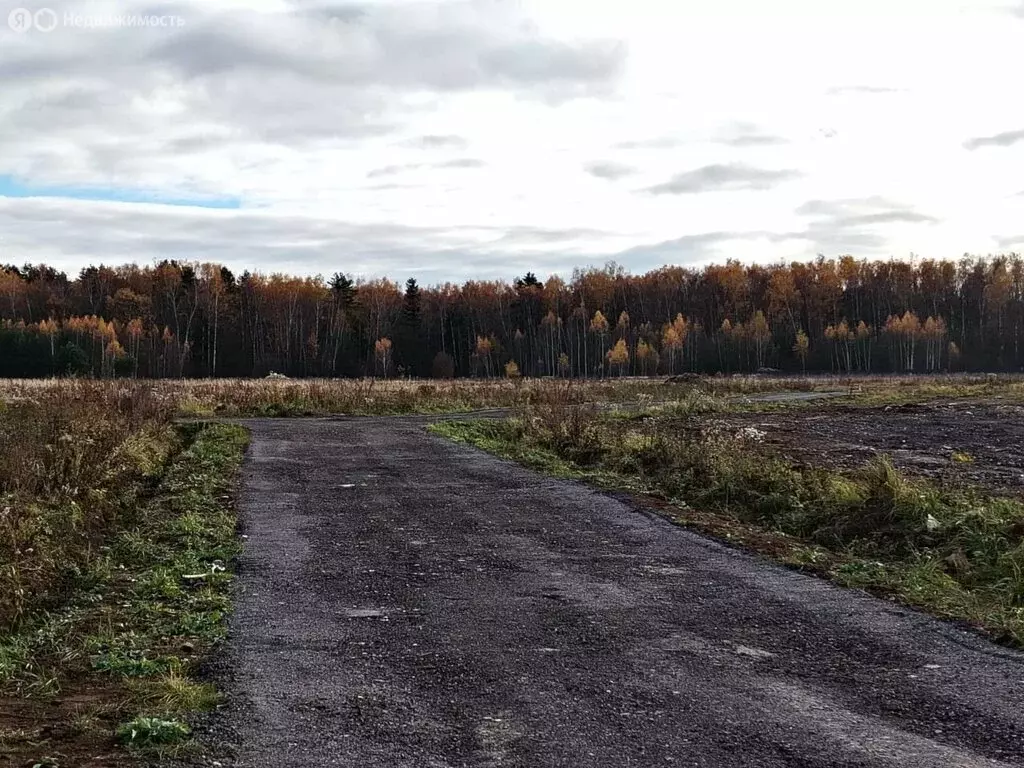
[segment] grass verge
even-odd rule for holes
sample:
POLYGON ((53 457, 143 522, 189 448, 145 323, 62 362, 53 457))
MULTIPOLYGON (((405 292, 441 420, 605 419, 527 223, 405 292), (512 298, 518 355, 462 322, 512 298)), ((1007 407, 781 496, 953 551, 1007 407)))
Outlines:
POLYGON ((714 407, 695 400, 672 408, 624 416, 557 407, 526 409, 510 420, 447 422, 431 426, 433 433, 473 445, 547 473, 638 496, 673 521, 846 586, 860 588, 916 606, 943 618, 961 621, 1008 645, 1024 646, 1024 504, 1014 499, 992 497, 972 488, 945 488, 901 475, 884 456, 850 473, 794 466, 760 449, 757 430, 722 433, 705 414, 714 407))
POLYGON ((223 637, 229 604, 230 562, 237 551, 236 518, 230 499, 248 437, 241 427, 225 424, 192 424, 179 429, 180 451, 169 461, 154 488, 131 512, 123 514, 88 558, 83 559, 59 606, 51 605, 27 615, 0 638, 0 760, 13 765, 79 766, 131 764, 135 758, 181 754, 191 748, 186 720, 190 713, 217 705, 217 691, 194 677, 200 660, 223 637))

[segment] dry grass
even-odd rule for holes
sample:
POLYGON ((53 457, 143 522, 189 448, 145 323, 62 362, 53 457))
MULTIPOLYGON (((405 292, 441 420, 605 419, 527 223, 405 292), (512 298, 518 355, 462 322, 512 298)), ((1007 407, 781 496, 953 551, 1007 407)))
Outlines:
POLYGON ((153 394, 152 388, 140 384, 64 381, 42 385, 23 385, 7 390, 0 404, 0 626, 14 622, 33 607, 49 603, 97 552, 107 531, 118 517, 129 513, 138 493, 158 470, 174 444, 169 426, 174 404, 153 394))
MULTIPOLYGON (((568 391, 573 401, 624 402, 635 400, 639 393, 646 392, 663 399, 672 395, 673 387, 662 387, 660 379, 614 379, 581 382, 549 379, 435 380, 328 379, 273 379, 161 380, 141 381, 135 386, 145 388, 156 401, 166 404, 182 416, 293 416, 339 414, 372 415, 461 412, 479 409, 509 407, 544 399, 556 392, 561 396, 568 391)), ((52 380, 0 380, 0 402, 14 403, 35 401, 47 392, 64 388, 66 381, 52 380)), ((112 389, 129 385, 108 382, 95 385, 112 389)))
POLYGON ((781 376, 739 375, 704 377, 698 381, 667 385, 662 378, 627 377, 598 380, 528 379, 387 380, 373 379, 254 379, 158 380, 131 382, 76 383, 65 380, 0 380, 0 403, 38 402, 50 392, 76 390, 105 401, 136 398, 145 390, 151 401, 173 409, 182 416, 293 416, 338 414, 371 415, 460 412, 486 408, 516 407, 553 399, 581 403, 672 402, 696 388, 713 395, 729 398, 790 391, 840 392, 857 402, 876 404, 967 397, 997 397, 1024 402, 1024 375, 955 374, 925 376, 781 376))

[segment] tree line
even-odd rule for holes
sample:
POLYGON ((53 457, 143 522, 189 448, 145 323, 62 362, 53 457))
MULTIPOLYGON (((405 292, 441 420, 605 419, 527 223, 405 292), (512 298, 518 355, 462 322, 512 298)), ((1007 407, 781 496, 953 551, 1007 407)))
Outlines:
POLYGON ((668 266, 635 276, 613 263, 601 268, 576 269, 569 281, 553 276, 542 282, 532 272, 512 281, 472 281, 421 288, 412 277, 403 286, 389 279, 357 280, 340 271, 329 279, 246 272, 238 276, 219 264, 164 261, 154 266, 88 266, 73 278, 46 265, 0 266, 0 377, 68 375, 159 377, 264 376, 272 372, 293 376, 538 376, 585 377, 757 371, 767 368, 796 372, 919 372, 953 370, 1019 371, 1024 363, 1020 341, 1024 323, 1024 263, 1018 254, 947 261, 862 260, 849 257, 770 265, 747 265, 734 261, 698 268, 668 266))

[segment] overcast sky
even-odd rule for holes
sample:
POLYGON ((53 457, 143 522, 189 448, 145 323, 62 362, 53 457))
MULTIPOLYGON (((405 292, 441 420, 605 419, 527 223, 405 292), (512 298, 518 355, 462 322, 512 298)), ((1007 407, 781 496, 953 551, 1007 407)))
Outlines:
POLYGON ((826 255, 949 257, 1024 249, 1024 106, 1020 83, 1024 1, 864 0, 462 0, 318 2, 81 2, 1 0, 0 33, 0 262, 45 262, 73 272, 89 263, 150 263, 164 257, 219 261, 235 269, 421 278, 421 282, 560 273, 614 259, 635 273, 668 263, 691 265, 733 258, 766 262, 826 255), (136 14, 164 17, 163 27, 119 27, 115 17, 136 14), (25 28, 21 7, 51 29, 25 28))

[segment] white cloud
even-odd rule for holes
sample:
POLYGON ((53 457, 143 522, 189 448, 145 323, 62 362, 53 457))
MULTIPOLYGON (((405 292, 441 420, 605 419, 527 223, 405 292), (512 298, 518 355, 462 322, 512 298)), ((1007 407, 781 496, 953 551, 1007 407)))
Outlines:
POLYGON ((765 190, 801 176, 801 172, 790 169, 766 169, 738 163, 731 164, 713 164, 677 174, 666 182, 650 187, 648 191, 657 194, 693 194, 718 191, 765 190))
POLYGON ((644 269, 662 262, 696 263, 727 255, 762 260, 832 253, 956 256, 967 250, 984 252, 1018 243, 1024 198, 1017 195, 1024 170, 1024 109, 1011 83, 1024 21, 1017 4, 911 0, 756 3, 752 0, 636 0, 624 6, 619 0, 365 0, 358 2, 215 1, 150 5, 136 0, 51 2, 57 13, 173 14, 185 20, 182 28, 0 30, 0 177, 13 175, 24 185, 160 191, 164 197, 238 196, 242 212, 64 200, 0 199, 4 260, 49 261, 73 270, 89 262, 214 257, 233 267, 329 273, 337 269, 429 279, 506 276, 524 269, 570 271, 573 265, 618 257, 628 268, 644 269), (871 55, 836 55, 851 41, 871 55))

